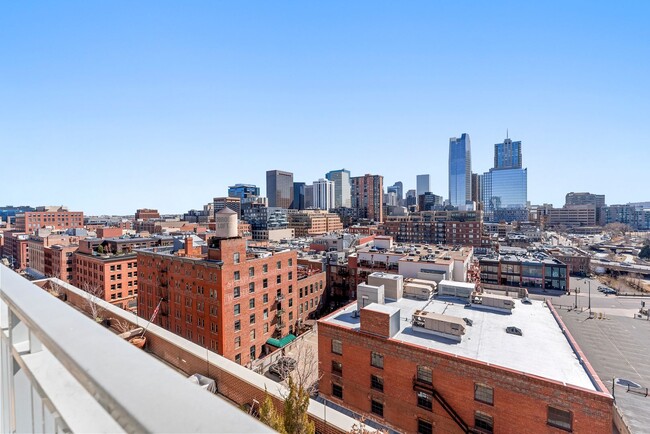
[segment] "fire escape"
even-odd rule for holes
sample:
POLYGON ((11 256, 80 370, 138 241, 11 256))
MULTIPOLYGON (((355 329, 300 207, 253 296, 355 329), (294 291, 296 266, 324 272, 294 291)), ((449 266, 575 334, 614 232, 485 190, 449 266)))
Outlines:
POLYGON ((169 284, 168 267, 164 266, 160 268, 158 294, 158 300, 160 300, 160 311, 159 315, 160 321, 160 326, 168 330, 169 330, 169 284))
POLYGON ((417 392, 423 392, 432 395, 434 398, 451 418, 459 427, 463 433, 476 433, 476 431, 465 422, 462 418, 437 390, 431 383, 421 380, 416 375, 413 379, 413 390, 417 392))

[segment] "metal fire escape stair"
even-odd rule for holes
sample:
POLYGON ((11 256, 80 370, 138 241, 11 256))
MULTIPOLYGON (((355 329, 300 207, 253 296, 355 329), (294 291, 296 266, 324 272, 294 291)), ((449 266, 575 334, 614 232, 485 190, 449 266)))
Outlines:
POLYGON ((444 398, 432 384, 427 383, 420 381, 416 378, 414 378, 414 390, 426 392, 432 394, 435 399, 452 419, 461 429, 463 433, 473 433, 476 431, 466 423, 462 418, 444 398))

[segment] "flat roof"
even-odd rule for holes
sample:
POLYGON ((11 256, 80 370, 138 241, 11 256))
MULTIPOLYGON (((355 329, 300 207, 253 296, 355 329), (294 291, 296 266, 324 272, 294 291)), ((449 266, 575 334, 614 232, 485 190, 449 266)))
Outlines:
MULTIPOLYGON (((550 311, 544 302, 531 299, 531 304, 525 304, 515 301, 516 305, 511 314, 474 308, 466 308, 465 303, 439 299, 421 300, 403 298, 396 301, 387 299, 386 307, 400 309, 400 329, 391 340, 425 347, 430 349, 468 358, 595 391, 596 387, 550 311), (460 342, 435 335, 414 331, 411 325, 412 314, 419 310, 452 317, 470 319, 473 326, 466 326, 464 336, 460 342), (522 336, 506 333, 506 328, 513 326, 522 330, 522 336)), ((360 330, 360 316, 354 314, 358 304, 352 303, 322 321, 349 329, 360 330)))

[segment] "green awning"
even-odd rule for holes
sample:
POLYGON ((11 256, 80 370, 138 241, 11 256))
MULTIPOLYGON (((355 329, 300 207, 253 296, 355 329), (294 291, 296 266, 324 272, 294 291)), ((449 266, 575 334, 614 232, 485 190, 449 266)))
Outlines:
POLYGON ((288 334, 288 335, 280 339, 272 338, 268 338, 267 343, 271 345, 276 347, 281 348, 285 346, 294 340, 295 340, 296 336, 292 334, 288 334))

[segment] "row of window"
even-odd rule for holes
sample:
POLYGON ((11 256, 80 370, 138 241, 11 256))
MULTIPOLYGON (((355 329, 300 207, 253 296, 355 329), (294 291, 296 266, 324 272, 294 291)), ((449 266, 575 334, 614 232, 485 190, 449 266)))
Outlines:
MULTIPOLYGON (((547 408, 547 424, 570 432, 572 428, 573 417, 572 412, 549 406, 547 408)), ((483 432, 491 433, 494 432, 494 424, 492 416, 481 411, 475 411, 474 418, 474 427, 479 429, 483 432)), ((417 392, 417 403, 418 407, 431 411, 433 410, 433 395, 423 392, 417 392)), ((483 399, 489 399, 491 405, 492 397, 492 388, 478 384, 479 388, 475 387, 475 399, 480 401, 483 399), (479 392, 481 399, 476 398, 479 392)), ((383 417, 384 411, 384 403, 380 400, 376 398, 371 398, 370 412, 380 417, 383 417)), ((418 419, 418 434, 428 434, 432 433, 432 422, 422 419, 418 419)), ((378 391, 383 392, 384 383, 382 378, 375 375, 371 375, 371 388, 378 391)), ((343 400, 343 386, 336 383, 332 383, 332 396, 337 398, 343 400)))

